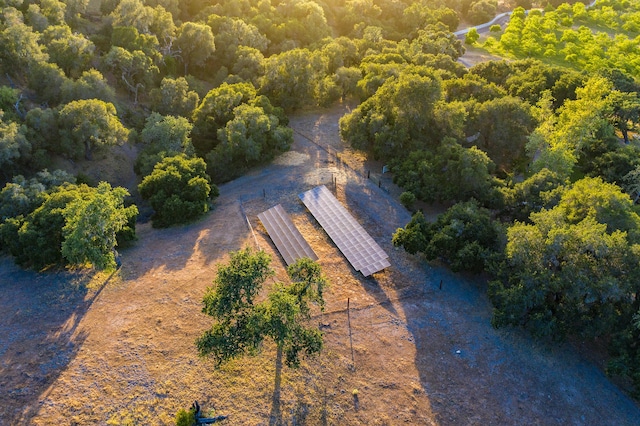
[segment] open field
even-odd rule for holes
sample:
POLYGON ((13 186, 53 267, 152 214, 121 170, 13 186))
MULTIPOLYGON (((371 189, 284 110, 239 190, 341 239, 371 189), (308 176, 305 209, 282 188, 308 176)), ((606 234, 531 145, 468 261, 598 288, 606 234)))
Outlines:
POLYGON ((337 120, 349 107, 341 106, 328 111, 302 114, 292 118, 291 125, 296 131, 294 147, 271 164, 223 186, 214 211, 198 223, 157 231, 148 224, 138 225, 138 244, 123 252, 123 267, 112 276, 60 272, 38 273, 20 271, 6 258, 0 259, 0 388, 0 424, 67 425, 143 424, 154 425, 171 424, 176 411, 197 399, 205 412, 215 406, 217 414, 229 415, 228 425, 304 424, 379 425, 638 425, 640 408, 609 381, 600 370, 567 345, 535 343, 518 331, 495 330, 490 326, 491 307, 484 294, 482 278, 453 274, 443 267, 428 265, 390 245, 391 233, 409 220, 409 214, 397 201, 388 176, 382 177, 382 189, 378 189, 379 167, 343 147, 337 132, 337 120), (325 350, 298 370, 283 369, 280 381, 275 379, 275 349, 269 344, 258 357, 240 359, 216 371, 210 361, 197 358, 193 340, 211 323, 200 311, 202 295, 214 276, 217 264, 228 259, 228 251, 257 244, 272 255, 277 280, 285 280, 284 264, 255 215, 280 202, 316 252, 331 283, 325 313, 314 318, 325 333, 325 350), (367 280, 355 272, 297 198, 296 194, 325 183, 390 255, 392 267, 367 280), (246 213, 255 232, 255 240, 242 213, 246 213), (310 139, 331 149, 320 149, 310 139), (372 179, 363 178, 370 168, 372 179), (352 328, 350 345, 348 315, 352 328))

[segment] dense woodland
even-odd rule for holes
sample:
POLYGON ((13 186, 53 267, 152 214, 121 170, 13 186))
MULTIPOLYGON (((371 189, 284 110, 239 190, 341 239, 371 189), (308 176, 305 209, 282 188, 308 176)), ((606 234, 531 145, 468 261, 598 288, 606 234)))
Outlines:
POLYGON ((485 271, 490 277, 488 292, 494 307, 494 326, 522 326, 541 338, 577 337, 607 341, 612 352, 608 372, 628 378, 640 390, 640 209, 640 144, 636 133, 640 115, 640 5, 626 0, 601 0, 588 9, 581 3, 515 1, 502 7, 515 9, 507 28, 492 27, 488 37, 472 31, 465 42, 511 60, 483 62, 468 69, 456 60, 465 52, 465 44, 451 33, 462 23, 482 24, 501 10, 495 0, 424 1, 392 0, 120 0, 0 0, 0 182, 0 248, 23 266, 40 270, 55 264, 114 268, 117 258, 116 248, 134 242, 137 208, 128 193, 136 193, 153 208, 153 226, 168 227, 206 214, 219 193, 216 184, 230 180, 288 150, 293 137, 286 115, 300 108, 324 107, 348 99, 360 104, 339 122, 343 140, 390 165, 396 181, 406 191, 401 200, 412 209, 416 201, 449 203, 450 209, 430 224, 418 210, 409 224, 394 235, 393 243, 430 260, 441 258, 454 270, 485 271), (50 168, 55 157, 88 162, 127 142, 140 152, 134 168, 142 181, 137 188, 120 188, 50 168), (531 6, 544 6, 525 15, 531 6))

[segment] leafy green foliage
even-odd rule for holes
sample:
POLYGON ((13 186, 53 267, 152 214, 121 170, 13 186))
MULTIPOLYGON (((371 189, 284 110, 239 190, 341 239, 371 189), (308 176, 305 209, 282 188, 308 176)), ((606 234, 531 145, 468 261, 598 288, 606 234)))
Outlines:
POLYGON ((504 262, 496 271, 499 279, 491 283, 490 294, 495 307, 493 323, 498 326, 510 324, 522 325, 536 335, 562 337, 568 334, 592 337, 608 333, 615 329, 620 313, 629 310, 633 294, 637 291, 638 257, 638 232, 640 228, 640 218, 632 207, 631 200, 614 185, 605 183, 598 179, 584 178, 563 193, 557 207, 531 214, 532 225, 517 222, 509 228, 504 262))
POLYGON ((323 73, 325 65, 321 58, 306 49, 294 49, 269 57, 265 62, 265 72, 260 84, 260 92, 265 95, 277 105, 288 111, 295 110, 312 101, 316 85, 323 73))
POLYGON ((640 309, 630 319, 622 330, 614 334, 612 341, 611 348, 612 359, 608 362, 607 373, 611 375, 617 375, 630 378, 635 388, 633 393, 636 398, 640 396, 640 350, 638 343, 640 340, 640 309))
POLYGON ((196 67, 203 67, 208 59, 212 56, 215 51, 215 47, 214 36, 209 26, 194 22, 184 22, 177 30, 176 46, 181 50, 181 59, 184 65, 184 74, 187 75, 189 65, 196 67))
POLYGON ((61 101, 62 95, 62 88, 68 80, 61 68, 57 65, 42 61, 32 64, 29 68, 27 73, 28 83, 28 87, 36 93, 37 98, 46 103, 52 105, 56 105, 61 101))
POLYGON ((136 205, 124 207, 124 198, 130 194, 123 188, 112 188, 107 182, 101 182, 88 199, 78 198, 68 203, 63 212, 65 224, 62 230, 64 237, 61 248, 62 256, 71 264, 77 265, 90 264, 99 269, 106 269, 115 268, 116 262, 114 249, 117 244, 116 236, 129 222, 131 218, 136 216, 138 212, 136 205))
POLYGON ((68 25, 58 25, 56 26, 48 26, 43 32, 41 41, 46 48, 50 61, 58 65, 64 71, 67 76, 79 76, 82 72, 87 70, 93 58, 95 47, 91 41, 81 34, 73 33, 68 25))
POLYGON ((129 193, 123 188, 112 188, 109 184, 102 182, 97 188, 65 182, 71 179, 66 174, 57 172, 52 174, 44 172, 38 176, 38 180, 23 181, 5 186, 0 196, 21 203, 21 207, 10 212, 3 212, 7 216, 0 225, 0 241, 20 265, 40 269, 52 264, 62 263, 80 266, 89 264, 99 269, 107 269, 115 267, 115 250, 120 231, 128 232, 130 238, 135 236, 135 230, 130 228, 131 220, 138 214, 135 206, 124 207, 124 199, 129 193), (24 200, 26 194, 33 195, 34 199, 24 200))
POLYGON ((398 229, 393 237, 393 245, 402 246, 410 253, 422 252, 428 260, 441 258, 447 262, 453 271, 466 270, 478 272, 484 270, 485 262, 501 250, 500 244, 502 232, 500 226, 492 220, 489 211, 480 207, 476 201, 472 200, 464 203, 458 203, 439 216, 436 222, 432 224, 426 222, 421 212, 415 214, 405 228, 398 229))
POLYGON ((356 148, 372 151, 376 157, 389 159, 404 155, 416 149, 419 145, 429 143, 433 144, 442 137, 442 133, 437 131, 443 127, 435 112, 442 98, 441 80, 429 69, 416 69, 415 73, 405 69, 397 78, 389 78, 372 96, 357 107, 353 112, 342 117, 340 121, 340 132, 343 139, 347 140, 356 148))
POLYGON ((279 153, 288 150, 293 138, 292 130, 286 127, 288 121, 281 108, 274 107, 266 96, 259 96, 251 83, 224 83, 208 93, 194 113, 194 144, 197 152, 206 156, 209 173, 215 182, 225 181, 235 177, 249 168, 272 158, 279 153))
POLYGON ((155 212, 152 218, 154 227, 165 227, 190 221, 199 217, 209 211, 209 203, 219 194, 216 186, 210 183, 209 177, 206 173, 206 164, 201 158, 189 158, 182 154, 172 157, 166 157, 156 164, 151 174, 145 177, 138 187, 139 192, 144 199, 149 201, 155 212))
POLYGON ((18 160, 23 159, 28 156, 31 150, 31 146, 21 131, 19 125, 15 122, 5 122, 3 119, 3 111, 0 110, 0 167, 2 170, 1 175, 12 169, 15 164, 18 160))
POLYGON ((476 28, 471 28, 467 33, 465 37, 465 44, 472 45, 474 44, 479 40, 480 36, 476 28))
POLYGON ((75 183, 75 178, 71 175, 61 170, 56 170, 50 173, 47 169, 36 174, 35 178, 27 179, 20 175, 14 176, 11 182, 7 183, 0 192, 0 222, 9 218, 28 215, 30 213, 44 201, 47 191, 64 183, 75 183))
POLYGON ((184 154, 188 157, 193 157, 195 153, 194 147, 191 142, 190 134, 193 127, 189 121, 183 117, 165 116, 164 117, 157 113, 153 113, 146 119, 146 124, 141 134, 141 139, 145 146, 138 158, 135 165, 136 172, 141 176, 145 176, 151 173, 155 165, 165 157, 171 157, 180 154, 184 154))
POLYGON ((478 134, 478 138, 474 141, 501 169, 512 170, 514 162, 524 156, 528 137, 534 127, 534 119, 531 113, 529 105, 518 98, 505 96, 487 101, 479 105, 474 113, 474 120, 470 120, 467 124, 468 134, 478 134))
MULTIPOLYGON (((208 168, 210 174, 215 181, 224 181, 237 176, 248 168, 261 163, 284 151, 288 150, 293 138, 293 133, 290 128, 280 125, 280 121, 276 115, 266 112, 264 108, 256 102, 255 106, 244 104, 240 105, 233 110, 234 117, 222 128, 218 130, 219 145, 207 156, 208 168)), ((264 98, 264 105, 268 110, 272 109, 268 101, 264 98)))
POLYGON ((16 76, 27 70, 34 63, 47 61, 48 57, 42 46, 38 43, 39 35, 33 28, 23 23, 21 12, 9 6, 4 12, 5 24, 0 31, 0 57, 2 60, 2 68, 4 72, 16 76), (15 16, 7 16, 12 12, 16 14, 15 16))
POLYGON ((315 328, 303 325, 310 317, 310 302, 318 303, 322 309, 324 305, 323 292, 326 282, 318 265, 309 259, 301 259, 287 269, 292 281, 290 285, 276 284, 263 302, 255 303, 264 283, 274 272, 270 265, 271 258, 263 251, 254 252, 247 248, 232 253, 229 263, 220 267, 215 278, 213 287, 208 288, 203 301, 203 312, 213 317, 216 322, 196 342, 200 356, 212 356, 218 365, 245 354, 256 354, 265 337, 270 337, 284 353, 286 364, 291 367, 299 366, 301 352, 311 356, 322 349, 322 333, 315 328))
POLYGON ((640 26, 640 10, 627 1, 623 12, 616 13, 605 1, 587 9, 584 4, 578 2, 571 7, 559 7, 544 14, 538 13, 524 14, 524 9, 516 9, 509 22, 496 47, 500 51, 516 57, 539 57, 563 63, 571 67, 592 72, 597 72, 603 69, 618 69, 633 75, 638 75, 636 59, 638 53, 632 47, 640 26), (612 31, 616 33, 614 38, 607 33, 612 31))
POLYGON ((474 198, 487 205, 499 206, 501 202, 501 196, 498 190, 498 184, 491 174, 494 165, 487 155, 475 147, 465 148, 448 138, 434 153, 426 151, 413 151, 407 158, 393 166, 394 176, 394 181, 407 190, 412 192, 419 199, 427 202, 449 200, 464 201, 474 198))
POLYGON ((550 209, 557 205, 565 186, 568 182, 556 173, 545 168, 529 177, 522 182, 517 183, 511 188, 503 188, 505 203, 503 213, 509 216, 513 220, 517 220, 521 222, 528 221, 531 213, 538 212, 543 209, 550 209))
POLYGON ((159 88, 154 88, 150 94, 153 110, 164 115, 177 115, 189 118, 199 103, 199 95, 194 91, 189 89, 189 85, 187 81, 183 76, 176 79, 165 77, 162 81, 159 88))
POLYGON ((61 91, 61 100, 64 104, 76 100, 98 99, 108 103, 114 103, 116 97, 114 88, 110 86, 108 82, 100 72, 94 69, 83 72, 81 76, 76 81, 68 79, 64 81, 61 91))
POLYGON ((408 209, 411 210, 416 200, 416 196, 411 192, 409 191, 405 191, 400 195, 399 199, 403 206, 408 209))
POLYGON ((125 88, 134 96, 134 103, 138 103, 138 95, 141 88, 143 89, 151 83, 158 69, 154 64, 152 58, 148 56, 141 50, 135 50, 131 52, 119 46, 113 46, 103 60, 106 67, 120 77, 119 82, 125 88))
POLYGON ((86 159, 91 160, 94 149, 123 143, 127 137, 129 132, 122 124, 116 114, 115 105, 94 99, 71 101, 61 109, 59 115, 59 120, 61 139, 60 143, 63 152, 73 158, 80 158, 83 154, 86 159))
POLYGON ((233 84, 223 83, 222 85, 209 91, 195 111, 193 115, 194 128, 193 130, 194 144, 197 150, 200 155, 205 155, 217 145, 217 134, 218 130, 224 127, 233 117, 233 110, 238 106, 244 103, 247 103, 256 98, 257 94, 256 90, 250 83, 237 83, 233 84))
POLYGON ((195 411, 193 408, 188 411, 182 408, 176 413, 175 422, 176 426, 193 426, 196 424, 195 411))

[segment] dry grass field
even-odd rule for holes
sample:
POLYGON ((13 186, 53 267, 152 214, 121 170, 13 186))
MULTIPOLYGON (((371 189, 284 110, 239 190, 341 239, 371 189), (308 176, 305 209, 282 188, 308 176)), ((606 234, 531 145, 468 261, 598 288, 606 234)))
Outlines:
POLYGON ((123 266, 113 275, 60 271, 38 273, 18 270, 8 258, 0 258, 0 401, 0 425, 165 425, 173 422, 176 411, 198 400, 204 412, 228 415, 227 425, 605 425, 639 425, 640 409, 593 365, 569 346, 538 344, 516 330, 494 330, 490 325, 491 307, 484 294, 482 277, 457 275, 391 247, 391 233, 411 218, 399 203, 389 177, 380 175, 380 165, 344 147, 338 136, 337 120, 349 107, 341 106, 329 111, 300 114, 290 122, 296 131, 294 147, 271 164, 223 186, 214 211, 194 224, 162 230, 152 229, 149 224, 139 225, 137 245, 122 252, 123 266), (319 356, 305 361, 297 371, 286 368, 276 377, 275 348, 267 343, 258 357, 243 357, 217 370, 211 361, 198 358, 193 341, 211 322, 200 312, 202 295, 213 279, 218 264, 228 259, 229 251, 256 245, 270 253, 277 276, 266 285, 286 279, 284 263, 255 215, 280 202, 319 256, 319 262, 331 283, 325 313, 317 312, 313 319, 325 333, 325 348, 319 356), (328 186, 390 256, 392 267, 367 279, 354 271, 296 196, 320 183, 328 186), (252 235, 243 211, 254 229, 252 235), (363 177, 371 169, 371 180, 363 177))

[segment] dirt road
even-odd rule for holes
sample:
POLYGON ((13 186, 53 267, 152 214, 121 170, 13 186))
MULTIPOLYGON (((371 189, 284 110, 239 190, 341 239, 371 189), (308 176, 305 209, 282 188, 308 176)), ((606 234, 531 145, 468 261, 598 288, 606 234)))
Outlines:
POLYGON ((270 165, 223 186, 214 211, 200 222, 165 230, 152 230, 147 223, 138 227, 139 243, 123 252, 123 268, 112 277, 63 272, 39 274, 17 270, 8 259, 0 259, 0 363, 0 424, 68 425, 79 424, 171 424, 176 411, 198 399, 205 412, 215 406, 218 414, 229 415, 227 425, 305 424, 528 425, 638 425, 640 409, 599 371, 570 347, 535 343, 517 331, 496 331, 489 324, 491 312, 480 277, 456 275, 437 265, 428 265, 390 245, 391 233, 409 220, 409 213, 383 188, 390 188, 390 177, 380 175, 379 164, 367 162, 362 155, 346 150, 339 139, 337 120, 349 107, 343 106, 324 112, 302 114, 292 118, 291 125, 297 131, 293 148, 270 165), (274 348, 267 343, 259 356, 240 359, 217 371, 209 360, 197 358, 193 341, 211 322, 200 311, 202 294, 215 274, 216 264, 228 258, 228 251, 256 244, 271 253, 278 280, 285 280, 284 264, 255 215, 280 202, 319 256, 320 262, 331 283, 325 312, 314 317, 327 336, 321 356, 304 362, 300 370, 283 370, 281 381, 275 381, 274 348), (297 198, 298 193, 325 183, 388 253, 393 267, 368 279, 356 274, 297 198), (246 213, 256 234, 253 238, 242 212, 246 213))

